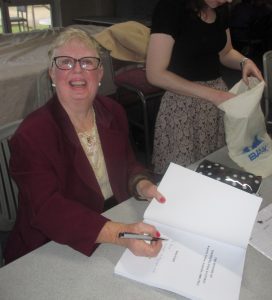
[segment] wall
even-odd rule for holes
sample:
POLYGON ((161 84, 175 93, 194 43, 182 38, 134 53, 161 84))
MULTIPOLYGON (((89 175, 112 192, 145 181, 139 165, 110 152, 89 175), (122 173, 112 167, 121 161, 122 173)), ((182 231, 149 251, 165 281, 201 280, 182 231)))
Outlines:
POLYGON ((55 0, 56 8, 59 12, 59 17, 60 21, 58 26, 67 26, 73 24, 73 19, 80 17, 89 16, 112 16, 114 13, 114 8, 115 0, 75 0, 71 1, 63 0, 55 0))
POLYGON ((115 15, 117 16, 124 17, 135 17, 150 18, 152 14, 154 8, 158 0, 115 0, 115 15))
POLYGON ((60 13, 60 17, 61 23, 57 26, 65 26, 73 24, 73 19, 80 17, 93 16, 110 16, 127 17, 150 18, 152 14, 154 7, 159 0, 87 0, 75 0, 71 1, 65 0, 55 0, 56 6, 60 13))

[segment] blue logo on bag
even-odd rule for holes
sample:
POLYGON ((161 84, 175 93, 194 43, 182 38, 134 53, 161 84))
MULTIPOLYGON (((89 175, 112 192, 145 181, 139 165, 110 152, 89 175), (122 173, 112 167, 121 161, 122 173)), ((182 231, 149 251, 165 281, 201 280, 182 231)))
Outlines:
POLYGON ((248 156, 248 158, 252 161, 256 159, 262 154, 268 151, 268 148, 266 144, 264 144, 264 140, 261 139, 256 135, 254 138, 252 145, 243 149, 243 153, 249 153, 248 156))

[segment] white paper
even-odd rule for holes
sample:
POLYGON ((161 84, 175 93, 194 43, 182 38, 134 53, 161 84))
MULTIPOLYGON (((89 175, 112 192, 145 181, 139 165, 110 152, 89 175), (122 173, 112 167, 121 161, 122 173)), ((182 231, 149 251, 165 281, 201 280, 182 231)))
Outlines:
POLYGON ((163 236, 167 236, 169 240, 163 242, 163 248, 156 258, 136 257, 129 250, 125 251, 115 268, 115 273, 146 284, 171 291, 191 299, 206 300, 238 300, 239 296, 246 250, 256 216, 261 202, 261 198, 222 183, 195 172, 171 163, 159 186, 159 190, 166 196, 166 203, 161 204, 153 200, 144 214, 144 222, 155 225, 163 236))
POLYGON ((250 194, 238 189, 173 163, 171 163, 158 188, 161 193, 166 197, 167 201, 163 205, 154 200, 152 202, 145 211, 144 218, 147 222, 154 221, 187 231, 192 232, 241 247, 247 247, 247 246, 260 204, 262 199, 254 194, 250 194))
POLYGON ((240 248, 199 237, 197 239, 189 234, 184 234, 182 239, 184 243, 177 242, 172 240, 163 243, 163 248, 158 256, 155 258, 136 257, 127 249, 116 266, 115 273, 146 284, 171 291, 192 299, 219 300, 238 300, 240 291, 241 279, 245 257, 245 249, 240 248))
POLYGON ((255 224, 253 229, 252 234, 250 241, 250 245, 251 245, 259 251, 270 259, 272 259, 272 204, 270 204, 259 212, 257 216, 255 224))

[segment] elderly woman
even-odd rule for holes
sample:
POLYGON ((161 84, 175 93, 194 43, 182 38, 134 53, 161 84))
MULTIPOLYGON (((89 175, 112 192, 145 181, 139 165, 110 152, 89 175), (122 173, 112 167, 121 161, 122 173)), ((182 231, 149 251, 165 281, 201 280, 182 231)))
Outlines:
POLYGON ((127 247, 136 255, 155 257, 161 249, 161 242, 157 241, 150 244, 140 240, 118 239, 118 233, 123 232, 145 233, 159 237, 159 232, 152 226, 144 223, 126 224, 111 221, 101 215, 105 204, 115 198, 117 202, 125 201, 130 195, 129 190, 139 197, 149 199, 154 197, 160 202, 166 201, 151 181, 143 167, 136 161, 128 140, 128 131, 126 115, 120 106, 111 99, 96 95, 103 75, 103 68, 100 58, 98 45, 84 31, 70 28, 62 32, 56 39, 49 51, 50 66, 49 71, 56 94, 50 101, 26 118, 10 141, 11 153, 10 170, 19 188, 19 205, 17 221, 6 246, 5 259, 9 262, 52 240, 69 246, 87 255, 91 255, 98 243, 112 243, 127 247))

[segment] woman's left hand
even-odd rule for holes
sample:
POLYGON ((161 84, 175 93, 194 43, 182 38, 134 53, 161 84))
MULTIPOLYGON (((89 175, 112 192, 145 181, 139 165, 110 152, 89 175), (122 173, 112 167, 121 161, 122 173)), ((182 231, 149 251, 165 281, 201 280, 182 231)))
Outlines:
POLYGON ((136 187, 137 191, 138 194, 145 199, 150 200, 152 200, 154 197, 158 202, 163 203, 166 201, 165 197, 158 191, 157 186, 150 181, 145 179, 139 181, 136 187))
POLYGON ((242 72, 242 77, 244 81, 248 86, 249 83, 248 78, 249 76, 253 76, 257 78, 261 81, 264 81, 264 79, 261 72, 254 62, 250 59, 248 59, 244 62, 242 72))

